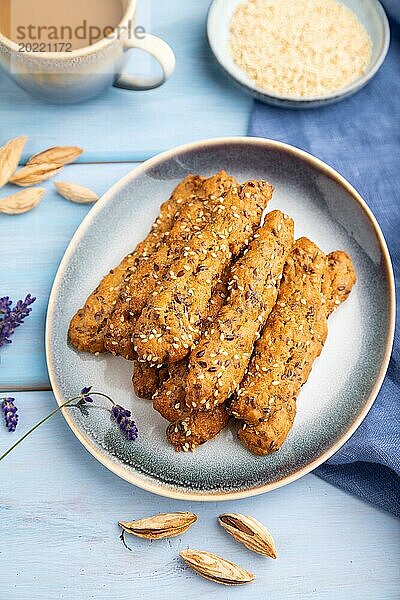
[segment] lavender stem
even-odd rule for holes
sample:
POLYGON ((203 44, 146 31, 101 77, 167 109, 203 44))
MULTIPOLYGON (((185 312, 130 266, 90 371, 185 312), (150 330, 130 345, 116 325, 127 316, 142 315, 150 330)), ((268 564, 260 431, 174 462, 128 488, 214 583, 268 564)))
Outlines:
POLYGON ((80 395, 75 397, 68 400, 60 406, 59 406, 50 413, 21 437, 18 441, 13 444, 5 453, 0 456, 0 462, 14 449, 26 438, 40 426, 44 423, 64 407, 76 400, 80 398, 80 395))

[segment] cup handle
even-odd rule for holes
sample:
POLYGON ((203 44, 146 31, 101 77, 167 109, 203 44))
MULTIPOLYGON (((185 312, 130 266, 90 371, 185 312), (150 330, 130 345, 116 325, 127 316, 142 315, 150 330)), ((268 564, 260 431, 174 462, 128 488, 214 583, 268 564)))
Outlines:
POLYGON ((124 45, 124 51, 134 48, 143 50, 153 56, 159 63, 163 71, 161 76, 155 77, 146 77, 136 76, 128 73, 122 72, 117 76, 114 86, 119 88, 131 90, 147 90, 157 88, 166 82, 174 72, 176 61, 174 53, 170 46, 163 40, 151 34, 145 34, 143 38, 137 38, 130 40, 125 40, 124 45))

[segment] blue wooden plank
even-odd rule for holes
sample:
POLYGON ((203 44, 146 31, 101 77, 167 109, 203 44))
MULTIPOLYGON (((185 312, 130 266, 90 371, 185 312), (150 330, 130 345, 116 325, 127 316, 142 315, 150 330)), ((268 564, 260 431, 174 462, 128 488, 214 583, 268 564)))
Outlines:
MULTIPOLYGON (((287 600, 310 599, 329 600, 393 600, 398 598, 399 581, 400 539, 399 523, 392 517, 310 475, 288 486, 258 497, 223 503, 191 503, 166 499, 144 492, 117 478, 86 452, 69 429, 62 417, 58 415, 36 432, 0 465, 1 486, 0 517, 0 555, 6 568, 0 569, 0 597, 15 600, 85 600, 89 598, 126 600, 141 597, 163 600, 171 596, 177 600, 207 598, 221 600, 237 598, 287 600), (175 510, 193 510, 198 516, 198 522, 182 537, 152 543, 128 536, 132 553, 125 549, 119 540, 118 520, 127 520, 175 510), (187 547, 213 551, 253 571, 257 580, 243 589, 226 588, 201 579, 182 565, 177 553, 187 547), (228 536, 215 522, 220 512, 240 512, 254 516, 266 524, 275 537, 279 555, 276 561, 253 554, 228 536)), ((30 393, 17 394, 17 403, 20 409, 20 435, 55 406, 55 401, 51 393, 30 393)), ((0 423, 0 453, 18 434, 8 434, 0 423)))
MULTIPOLYGON (((177 69, 171 80, 160 89, 143 92, 131 92, 113 88, 99 98, 83 104, 62 107, 48 104, 33 98, 19 88, 4 75, 0 75, 0 141, 21 134, 29 135, 31 139, 30 149, 35 152, 52 145, 71 144, 82 146, 85 150, 84 161, 109 161, 142 160, 162 150, 197 139, 227 135, 242 135, 246 133, 251 100, 235 88, 220 71, 210 53, 205 37, 205 21, 209 0, 197 0, 191 3, 184 0, 173 0, 166 2, 151 0, 151 10, 145 10, 139 20, 147 29, 162 37, 172 45, 177 57, 177 69)), ((146 6, 143 0, 138 5, 146 6)))
MULTIPOLYGON (((32 313, 23 326, 16 331, 13 337, 13 343, 0 349, 0 390, 8 387, 14 389, 35 389, 49 386, 44 351, 44 323, 49 293, 58 265, 73 234, 91 207, 71 203, 60 197, 54 190, 53 183, 49 182, 44 185, 48 190, 40 205, 33 211, 20 216, 0 215, 0 238, 2 242, 0 265, 0 296, 7 295, 16 300, 30 293, 37 297, 32 313)), ((123 164, 75 165, 67 166, 57 179, 61 181, 70 181, 85 185, 100 194, 104 193, 112 184, 135 167, 135 164, 123 164)), ((1 191, 1 196, 16 192, 16 187, 8 186, 1 191)))

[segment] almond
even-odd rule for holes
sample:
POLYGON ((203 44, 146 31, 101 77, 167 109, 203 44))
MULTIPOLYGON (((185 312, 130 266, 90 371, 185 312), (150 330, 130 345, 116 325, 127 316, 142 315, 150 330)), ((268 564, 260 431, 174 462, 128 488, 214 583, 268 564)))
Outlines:
POLYGON ((76 203, 83 204, 91 203, 95 202, 100 198, 97 194, 88 188, 77 184, 66 182, 55 182, 54 184, 59 194, 66 199, 76 203))
POLYGON ((159 539, 173 537, 183 534, 197 520, 197 516, 193 513, 185 512, 176 512, 174 513, 163 513, 150 517, 130 522, 120 522, 118 523, 125 532, 147 539, 159 539))
POLYGON ((22 214, 31 210, 39 204, 45 192, 45 189, 39 188, 33 188, 24 190, 12 195, 0 199, 0 213, 12 215, 22 214))
POLYGON ((19 164, 24 147, 28 138, 25 136, 20 136, 9 141, 4 146, 0 148, 0 187, 3 187, 10 179, 15 172, 19 164))
POLYGON ((254 580, 255 576, 250 572, 239 566, 215 554, 208 552, 188 549, 180 552, 180 556, 190 568, 203 577, 217 583, 225 585, 240 585, 248 583, 254 580))
POLYGON ((234 513, 222 514, 218 519, 219 524, 232 536, 238 541, 244 544, 246 547, 255 552, 276 559, 277 555, 274 539, 265 526, 255 519, 245 515, 234 513))
POLYGON ((73 146, 56 146, 43 151, 32 156, 27 163, 27 167, 29 165, 48 163, 55 163, 60 165, 64 165, 72 162, 84 152, 81 148, 73 146))
POLYGON ((34 164, 23 167, 14 174, 9 180, 10 182, 22 187, 25 187, 39 183, 49 179, 58 173, 63 167, 56 163, 42 163, 40 164, 34 164))

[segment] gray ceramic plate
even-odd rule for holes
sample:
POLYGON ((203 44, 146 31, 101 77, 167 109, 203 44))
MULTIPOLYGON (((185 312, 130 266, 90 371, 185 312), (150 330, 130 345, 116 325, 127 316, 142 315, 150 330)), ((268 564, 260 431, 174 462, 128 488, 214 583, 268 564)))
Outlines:
POLYGON ((132 409, 140 430, 140 438, 130 444, 117 429, 101 402, 90 408, 87 418, 74 409, 64 409, 64 416, 78 438, 95 457, 118 475, 140 487, 170 497, 203 500, 221 500, 252 495, 283 485, 305 474, 331 456, 353 433, 370 408, 384 377, 391 349, 394 324, 394 290, 392 269, 385 241, 373 216, 356 191, 337 173, 319 160, 295 148, 278 142, 251 138, 230 138, 196 143, 164 153, 144 163, 111 188, 86 217, 73 238, 59 268, 49 302, 46 334, 48 367, 52 384, 58 403, 77 393, 86 384, 109 394, 121 404, 132 409), (234 428, 228 428, 216 439, 202 446, 193 454, 176 453, 165 441, 166 422, 152 409, 151 403, 134 397, 131 386, 131 363, 109 355, 97 356, 76 353, 67 341, 67 332, 70 319, 96 285, 104 273, 117 264, 144 236, 158 213, 159 207, 179 181, 190 172, 210 175, 223 168, 241 181, 251 178, 267 178, 277 189, 270 207, 283 209, 295 219, 297 236, 307 235, 326 252, 342 248, 351 255, 357 271, 358 282, 349 299, 331 318, 329 339, 300 395, 295 425, 282 449, 269 457, 255 457, 236 441, 234 428))
POLYGON ((390 37, 390 28, 384 9, 378 0, 341 0, 341 2, 350 8, 356 15, 367 31, 372 41, 372 53, 370 63, 366 73, 351 84, 341 90, 322 97, 315 96, 306 100, 294 97, 289 98, 267 93, 256 85, 254 81, 236 65, 230 53, 228 45, 231 18, 235 9, 244 0, 214 0, 210 7, 207 22, 207 36, 212 51, 218 63, 225 72, 242 90, 263 102, 282 107, 300 109, 327 105, 336 102, 354 94, 367 84, 375 75, 381 66, 385 58, 389 47, 390 37))

